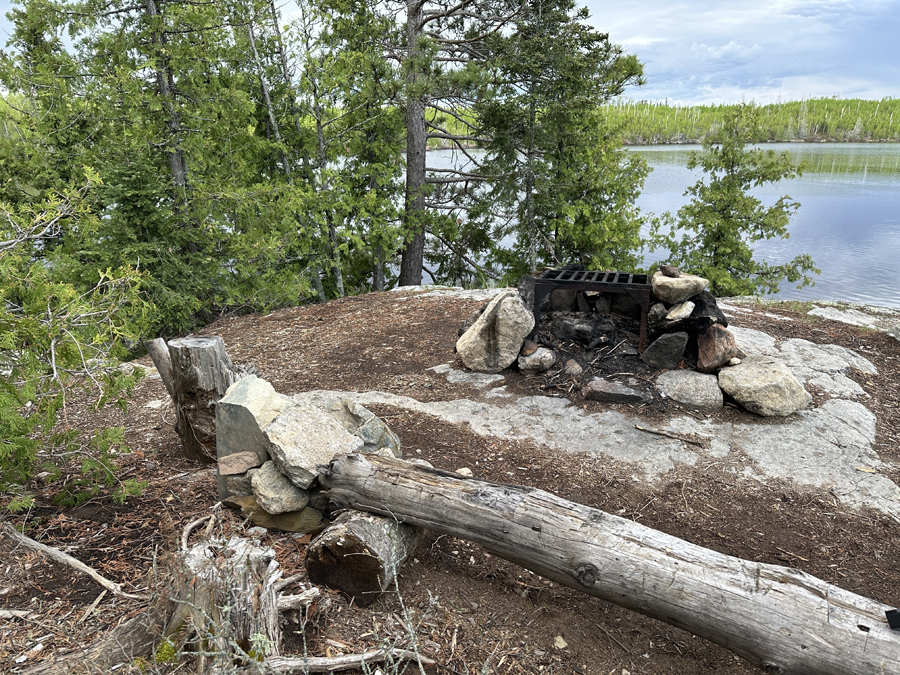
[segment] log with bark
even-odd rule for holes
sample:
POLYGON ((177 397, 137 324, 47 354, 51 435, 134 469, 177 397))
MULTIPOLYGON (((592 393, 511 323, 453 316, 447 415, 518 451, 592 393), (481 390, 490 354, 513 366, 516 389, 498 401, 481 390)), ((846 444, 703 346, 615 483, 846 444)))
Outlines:
POLYGON ((224 396, 229 386, 246 376, 257 372, 254 366, 235 366, 226 352, 223 339, 218 336, 192 337, 173 340, 167 343, 159 337, 145 345, 174 404, 176 415, 176 431, 181 439, 185 456, 190 459, 205 462, 215 462, 217 458, 215 435, 215 403, 224 396))
POLYGON ((884 613, 891 607, 842 589, 796 569, 744 560, 705 549, 623 518, 568 501, 538 489, 493 483, 374 455, 352 455, 336 458, 319 478, 331 501, 341 507, 365 510, 484 545, 487 550, 550 579, 707 638, 770 672, 810 675, 878 675, 900 672, 900 632, 890 630, 884 613))
POLYGON ((352 598, 357 605, 365 606, 373 602, 385 591, 391 588, 400 568, 418 544, 421 530, 391 518, 350 510, 340 514, 307 548, 305 563, 310 582, 342 591, 352 598))

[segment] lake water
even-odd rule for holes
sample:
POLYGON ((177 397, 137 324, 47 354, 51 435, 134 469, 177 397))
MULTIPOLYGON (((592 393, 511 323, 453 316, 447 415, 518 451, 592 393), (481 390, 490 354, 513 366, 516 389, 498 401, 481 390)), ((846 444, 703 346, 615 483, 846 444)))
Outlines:
MULTIPOLYGON (((802 253, 809 253, 821 271, 814 287, 799 289, 783 283, 778 298, 806 300, 842 300, 900 307, 900 280, 897 273, 897 261, 900 254, 900 144, 768 144, 763 147, 778 151, 787 150, 795 162, 805 162, 803 177, 752 190, 767 205, 786 193, 802 205, 789 226, 790 239, 757 243, 755 247, 756 257, 774 264, 786 262, 802 253)), ((647 180, 638 204, 645 213, 675 212, 689 200, 683 194, 685 189, 697 181, 700 173, 687 170, 688 152, 698 146, 645 146, 628 148, 642 155, 653 169, 647 180)))
MULTIPOLYGON (((897 271, 897 261, 900 254, 900 144, 814 144, 765 144, 766 149, 791 152, 792 160, 806 164, 802 177, 751 191, 768 205, 785 193, 801 204, 789 227, 790 239, 760 242, 755 245, 756 257, 777 264, 789 261, 801 253, 809 253, 822 273, 816 277, 815 286, 799 289, 784 283, 777 298, 807 300, 842 300, 900 308, 900 275, 897 271)), ((700 146, 633 146, 628 149, 645 157, 652 170, 637 203, 648 217, 668 211, 674 213, 689 200, 682 194, 702 173, 687 170, 688 153, 700 146)), ((465 158, 451 151, 429 152, 429 165, 446 168, 465 165, 465 158)), ((662 253, 647 252, 648 263, 663 257, 662 253)), ((483 153, 476 150, 472 154, 480 157, 483 153)))

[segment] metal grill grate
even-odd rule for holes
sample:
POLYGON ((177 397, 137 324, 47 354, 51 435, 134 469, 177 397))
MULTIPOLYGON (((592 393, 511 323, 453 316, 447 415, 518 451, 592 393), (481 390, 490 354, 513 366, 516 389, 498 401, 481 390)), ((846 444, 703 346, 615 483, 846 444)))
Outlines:
POLYGON ((535 319, 535 332, 537 331, 541 317, 541 304, 551 291, 558 288, 564 288, 572 290, 591 290, 605 292, 626 293, 636 300, 641 307, 640 352, 645 349, 647 341, 647 328, 649 308, 652 296, 652 287, 648 275, 614 271, 596 271, 565 269, 561 270, 547 269, 534 279, 534 302, 533 311, 535 319))

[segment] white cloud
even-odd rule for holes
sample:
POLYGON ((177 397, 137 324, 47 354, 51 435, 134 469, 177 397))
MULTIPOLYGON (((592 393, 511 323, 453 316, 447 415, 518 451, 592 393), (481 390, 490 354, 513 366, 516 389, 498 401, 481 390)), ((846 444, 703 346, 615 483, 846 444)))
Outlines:
POLYGON ((900 80, 896 73, 896 36, 900 34, 900 3, 893 0, 729 0, 718 2, 665 2, 661 0, 622 0, 614 5, 600 5, 598 0, 588 0, 595 25, 644 61, 648 86, 627 92, 632 98, 658 100, 668 98, 687 103, 715 103, 754 99, 758 101, 836 95, 876 98, 900 95, 900 80))

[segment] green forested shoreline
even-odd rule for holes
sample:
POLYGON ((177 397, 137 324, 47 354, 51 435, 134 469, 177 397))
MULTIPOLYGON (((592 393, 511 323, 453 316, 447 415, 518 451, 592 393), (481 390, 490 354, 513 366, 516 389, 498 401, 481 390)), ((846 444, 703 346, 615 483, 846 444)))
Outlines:
MULTIPOLYGON (((757 106, 764 135, 761 141, 768 142, 900 142, 900 99, 890 98, 879 100, 824 98, 813 98, 757 106)), ((708 135, 714 135, 721 127, 726 114, 739 104, 723 105, 673 106, 664 103, 621 99, 602 106, 608 124, 622 128, 624 143, 634 145, 700 143, 708 135)))

